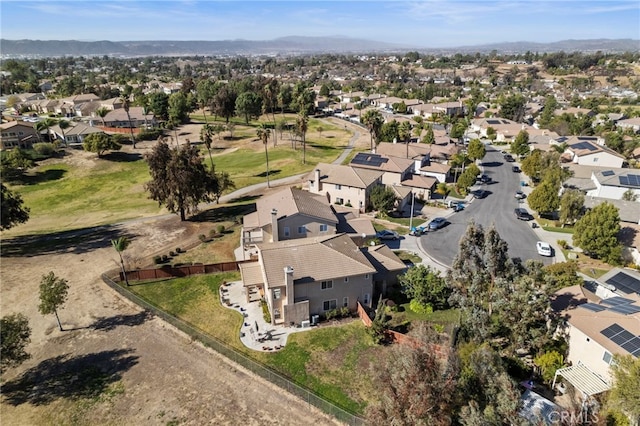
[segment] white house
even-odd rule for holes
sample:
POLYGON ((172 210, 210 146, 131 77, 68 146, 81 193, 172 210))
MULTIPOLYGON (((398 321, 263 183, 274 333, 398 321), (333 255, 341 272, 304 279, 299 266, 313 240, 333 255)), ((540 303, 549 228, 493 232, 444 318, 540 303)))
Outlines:
POLYGON ((568 162, 572 162, 576 164, 591 166, 601 167, 622 168, 625 158, 621 155, 605 147, 589 141, 581 140, 580 142, 568 143, 566 150, 562 155, 561 160, 568 162))
POLYGON ((635 195, 638 206, 638 210, 640 213, 640 172, 635 169, 617 169, 613 168, 599 171, 592 171, 591 180, 596 188, 587 192, 587 196, 605 198, 609 199, 622 200, 624 194, 630 191, 635 195))

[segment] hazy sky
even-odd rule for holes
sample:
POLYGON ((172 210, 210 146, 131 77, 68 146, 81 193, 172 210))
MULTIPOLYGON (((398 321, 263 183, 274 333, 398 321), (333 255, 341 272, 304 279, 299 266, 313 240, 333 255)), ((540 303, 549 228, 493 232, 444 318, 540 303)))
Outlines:
POLYGON ((550 42, 568 39, 623 38, 640 39, 640 4, 639 0, 584 1, 573 0, 483 1, 479 0, 365 1, 352 0, 340 1, 117 1, 108 0, 74 1, 0 0, 0 37, 8 39, 75 40, 95 41, 100 40, 221 40, 236 39, 263 40, 292 35, 317 36, 345 36, 398 43, 420 47, 448 47, 510 41, 550 42))

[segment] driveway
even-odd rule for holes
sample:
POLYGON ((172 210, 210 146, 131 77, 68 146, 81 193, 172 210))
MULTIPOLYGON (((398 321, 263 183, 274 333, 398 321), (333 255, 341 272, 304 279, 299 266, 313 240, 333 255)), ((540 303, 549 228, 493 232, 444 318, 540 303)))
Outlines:
POLYGON ((520 179, 525 176, 512 171, 512 163, 504 161, 501 152, 494 147, 487 145, 487 152, 481 166, 483 173, 488 175, 493 181, 488 184, 479 184, 472 189, 484 189, 488 195, 482 199, 475 199, 462 211, 448 216, 448 224, 443 228, 428 233, 420 238, 420 245, 433 259, 439 263, 450 266, 458 251, 459 242, 471 220, 482 225, 486 230, 493 224, 503 240, 507 242, 510 257, 515 258, 540 260, 545 264, 553 263, 553 258, 538 256, 536 249, 536 243, 540 238, 532 228, 533 221, 526 222, 516 219, 514 212, 514 208, 521 207, 528 208, 524 202, 517 200, 514 196, 515 192, 520 189, 520 179))

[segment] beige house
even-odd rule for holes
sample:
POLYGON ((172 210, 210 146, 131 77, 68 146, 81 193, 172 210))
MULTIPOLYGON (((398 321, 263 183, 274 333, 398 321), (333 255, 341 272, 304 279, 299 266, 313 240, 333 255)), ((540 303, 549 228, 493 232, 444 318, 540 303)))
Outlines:
POLYGON ((38 136, 33 124, 21 121, 13 121, 0 124, 1 135, 0 136, 0 149, 10 149, 16 147, 23 149, 27 149, 31 148, 33 143, 37 141, 37 136, 38 136))
POLYGON ((382 244, 374 246, 368 246, 361 249, 365 256, 377 271, 374 275, 374 301, 381 295, 383 296, 387 295, 391 287, 398 285, 398 276, 407 271, 407 265, 404 264, 387 245, 382 244))
POLYGON ((68 128, 64 130, 64 137, 63 132, 57 124, 50 129, 59 139, 64 139, 64 143, 69 146, 80 146, 88 135, 95 133, 103 133, 102 129, 90 126, 84 123, 74 123, 68 128))
POLYGON ((577 142, 567 141, 567 147, 561 157, 561 160, 581 165, 614 168, 622 168, 625 158, 621 155, 605 147, 584 139, 577 142))
POLYGON ((109 112, 104 118, 104 122, 107 127, 124 128, 130 128, 128 127, 138 128, 146 126, 154 127, 157 123, 154 114, 144 114, 144 107, 130 107, 129 112, 129 116, 127 116, 127 112, 122 108, 116 109, 109 112))
POLYGON ((271 314, 271 322, 275 325, 285 325, 298 324, 335 309, 345 307, 352 311, 356 310, 358 302, 367 307, 371 307, 373 292, 373 282, 376 269, 348 235, 338 234, 329 236, 281 241, 273 243, 258 244, 258 262, 241 264, 240 269, 245 287, 258 287, 263 293, 271 314))
POLYGON ((379 171, 359 168, 355 168, 348 166, 319 163, 314 171, 307 176, 307 180, 309 184, 309 191, 312 193, 325 195, 330 203, 356 208, 360 211, 364 211, 369 208, 370 204, 369 196, 372 190, 375 185, 382 185, 382 180, 383 172, 379 171))
POLYGON ((284 240, 315 237, 335 234, 338 220, 335 214, 325 197, 299 189, 288 188, 260 199, 256 203, 257 211, 244 216, 243 220, 242 241, 243 246, 266 242, 276 242, 284 240))
POLYGON ((383 173, 382 178, 382 184, 389 186, 400 185, 402 181, 410 177, 413 172, 414 164, 413 159, 405 158, 384 156, 380 154, 376 154, 365 152, 357 154, 351 161, 349 165, 354 168, 358 168, 381 171, 383 173))

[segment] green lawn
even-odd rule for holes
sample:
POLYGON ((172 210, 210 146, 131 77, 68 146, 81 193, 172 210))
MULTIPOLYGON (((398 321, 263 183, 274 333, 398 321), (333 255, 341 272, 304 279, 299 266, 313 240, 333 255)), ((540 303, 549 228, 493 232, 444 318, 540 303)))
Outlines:
POLYGON ((257 352, 244 347, 237 336, 244 320, 239 313, 222 306, 217 295, 222 281, 239 280, 239 273, 199 275, 184 278, 136 284, 128 288, 151 303, 199 328, 206 333, 223 341, 248 356, 275 369, 295 382, 308 387, 340 407, 361 414, 374 389, 369 377, 369 370, 387 348, 374 345, 361 322, 357 320, 342 326, 329 326, 290 335, 284 349, 274 353, 257 352))

